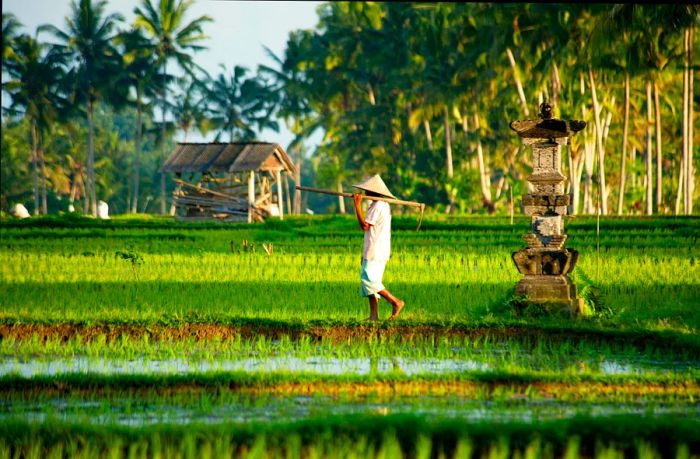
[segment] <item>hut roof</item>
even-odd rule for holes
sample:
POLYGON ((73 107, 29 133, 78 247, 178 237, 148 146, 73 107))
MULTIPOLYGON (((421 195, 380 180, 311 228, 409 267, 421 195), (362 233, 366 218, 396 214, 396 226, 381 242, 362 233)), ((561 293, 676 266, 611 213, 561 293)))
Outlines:
POLYGON ((231 172, 284 170, 291 173, 295 173, 295 166, 284 150, 279 144, 263 142, 231 142, 229 143, 178 143, 171 152, 161 168, 162 172, 231 172))

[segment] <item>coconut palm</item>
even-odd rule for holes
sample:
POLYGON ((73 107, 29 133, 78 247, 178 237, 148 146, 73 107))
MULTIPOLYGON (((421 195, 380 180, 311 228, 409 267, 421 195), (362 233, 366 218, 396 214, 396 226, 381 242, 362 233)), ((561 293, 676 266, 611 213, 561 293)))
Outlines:
POLYGON ((700 14, 700 6, 687 4, 657 6, 653 5, 638 5, 626 4, 613 7, 608 16, 603 18, 625 34, 636 34, 633 48, 635 52, 630 55, 638 61, 637 67, 643 75, 646 84, 648 115, 649 121, 647 129, 647 214, 651 214, 653 210, 652 201, 659 213, 663 205, 662 168, 663 163, 660 98, 661 78, 664 71, 675 58, 680 57, 680 34, 695 22, 700 14), (651 149, 651 116, 653 106, 656 132, 656 194, 651 189, 652 178, 651 149))
POLYGON ((31 126, 34 206, 34 214, 38 215, 40 208, 39 197, 41 193, 41 214, 47 214, 46 172, 42 144, 42 135, 49 131, 52 123, 57 119, 61 106, 65 101, 60 95, 59 88, 64 77, 64 56, 58 48, 46 45, 27 35, 21 35, 13 40, 13 52, 10 58, 3 61, 3 70, 8 73, 10 80, 2 84, 2 88, 11 98, 11 104, 8 110, 9 114, 18 114, 28 119, 31 126))
MULTIPOLYGON (((271 91, 276 94, 276 115, 282 118, 295 137, 287 148, 289 152, 296 152, 295 164, 297 165, 294 180, 297 184, 301 184, 301 171, 303 163, 303 140, 312 134, 315 129, 320 126, 316 118, 312 118, 312 110, 310 106, 311 87, 305 76, 305 72, 301 71, 301 64, 305 57, 305 51, 308 34, 303 31, 296 31, 291 33, 288 39, 284 58, 281 58, 274 54, 269 48, 265 48, 267 54, 274 62, 276 67, 261 65, 258 70, 261 75, 272 79, 271 91)), ((301 192, 297 189, 294 194, 294 212, 299 214, 301 206, 301 192)))
POLYGON ((151 111, 152 107, 149 101, 155 95, 157 79, 157 72, 156 57, 152 52, 149 40, 143 34, 142 29, 135 27, 120 34, 116 38, 117 43, 121 45, 124 62, 124 73, 134 94, 129 97, 136 108, 137 114, 134 155, 133 170, 133 197, 130 210, 132 214, 137 212, 140 189, 140 168, 141 162, 140 158, 143 138, 143 118, 144 112, 151 111))
POLYGON ((118 13, 106 14, 107 1, 79 0, 79 3, 72 1, 69 15, 66 18, 66 27, 65 32, 52 25, 43 27, 61 41, 62 48, 75 64, 70 70, 67 80, 73 82, 73 94, 76 102, 85 104, 88 126, 87 191, 90 209, 93 216, 97 215, 96 183, 95 178, 94 127, 94 108, 100 100, 107 99, 115 103, 124 98, 126 86, 119 80, 123 77, 121 58, 113 43, 116 25, 124 18, 118 13))
POLYGON ((209 85, 207 93, 209 102, 208 107, 209 114, 208 119, 212 126, 219 131, 215 141, 219 141, 224 133, 228 134, 229 141, 244 140, 252 140, 256 134, 247 122, 247 112, 250 101, 244 88, 248 80, 244 76, 249 72, 246 68, 238 65, 234 66, 231 73, 227 75, 225 65, 221 65, 222 72, 209 85))
POLYGON ((169 110, 173 117, 174 124, 179 130, 183 132, 183 142, 187 142, 188 133, 194 128, 200 126, 205 119, 206 89, 201 81, 197 80, 192 80, 190 76, 178 79, 178 91, 173 100, 168 105, 169 110))
POLYGON ((1 41, 2 57, 3 61, 11 58, 14 52, 13 49, 14 41, 17 36, 17 32, 22 25, 12 13, 6 13, 2 12, 2 34, 1 41))
MULTIPOLYGON (((196 66, 190 53, 206 49, 199 44, 207 37, 202 33, 204 24, 213 20, 209 16, 203 15, 187 23, 185 16, 192 5, 194 0, 159 0, 156 6, 152 0, 142 0, 140 7, 135 8, 134 12, 136 16, 135 24, 143 29, 152 41, 156 51, 157 64, 160 69, 160 87, 161 127, 161 155, 160 159, 162 164, 165 158, 165 122, 168 86, 167 69, 169 61, 174 61, 176 65, 187 72, 192 72, 196 66)), ((165 172, 161 172, 161 213, 166 214, 165 177, 165 172)))

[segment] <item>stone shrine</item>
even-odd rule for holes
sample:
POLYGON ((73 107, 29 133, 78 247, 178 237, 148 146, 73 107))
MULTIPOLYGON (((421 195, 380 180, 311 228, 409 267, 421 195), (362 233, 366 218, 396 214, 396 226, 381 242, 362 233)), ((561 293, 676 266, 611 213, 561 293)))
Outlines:
POLYGON ((521 137, 524 145, 530 145, 533 156, 533 172, 527 179, 533 188, 532 192, 523 196, 524 213, 531 217, 531 233, 523 236, 529 247, 512 253, 512 258, 519 271, 525 277, 516 285, 515 294, 524 296, 528 302, 544 304, 567 310, 573 314, 582 312, 581 302, 577 297, 577 290, 567 274, 573 270, 578 257, 578 251, 564 247, 567 237, 564 233, 563 216, 567 214, 567 210, 570 200, 570 195, 564 193, 564 184, 567 179, 561 170, 561 146, 569 143, 569 138, 586 126, 585 121, 565 121, 552 118, 552 106, 546 102, 540 105, 540 120, 521 120, 510 123, 510 127, 521 137))

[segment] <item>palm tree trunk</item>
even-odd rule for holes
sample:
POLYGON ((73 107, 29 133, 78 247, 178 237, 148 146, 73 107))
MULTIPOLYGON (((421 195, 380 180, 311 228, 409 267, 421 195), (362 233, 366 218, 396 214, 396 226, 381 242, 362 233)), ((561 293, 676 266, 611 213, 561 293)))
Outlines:
POLYGON ((482 198, 491 204, 492 197, 490 187, 490 178, 486 170, 483 151, 479 133, 480 125, 478 114, 475 109, 474 120, 475 130, 477 137, 477 154, 479 170, 482 198))
POLYGON ((674 211, 674 215, 679 215, 681 207, 681 199, 683 195, 683 191, 684 187, 683 186, 685 171, 685 159, 683 156, 681 159, 679 174, 677 194, 675 204, 674 211))
POLYGON ((625 189, 625 183, 626 177, 625 168, 626 164, 627 144, 629 120, 630 94, 630 82, 629 73, 625 72, 625 97, 623 129, 622 150, 620 160, 620 180, 617 210, 617 215, 622 215, 625 189))
MULTIPOLYGON (((167 86, 165 81, 166 73, 166 66, 164 61, 163 65, 162 76, 162 85, 163 83, 161 98, 162 96, 161 105, 162 114, 161 112, 161 137, 160 160, 160 166, 164 165, 165 157, 165 140, 166 135, 165 122, 166 100, 167 86)), ((165 172, 161 170, 161 182, 160 186, 161 190, 161 214, 166 215, 166 179, 165 172)))
POLYGON ((662 140, 661 123, 659 99, 658 78, 654 83, 654 104, 656 127, 656 160, 657 164, 656 185, 656 205, 657 213, 662 213, 662 140))
POLYGON ((32 177, 33 190, 34 204, 33 215, 39 215, 39 196, 38 173, 38 158, 37 160, 38 152, 38 145, 36 121, 32 120, 31 124, 32 144, 32 164, 33 168, 32 177))
MULTIPOLYGON (((584 165, 586 174, 584 182, 583 211, 584 214, 590 214, 594 213, 594 209, 592 195, 592 181, 594 165, 595 147, 593 141, 587 140, 584 145, 584 165)), ((596 128, 594 125, 594 137, 596 134, 596 128)))
POLYGON ((604 160, 605 154, 603 140, 604 131, 600 119, 600 114, 601 108, 598 102, 596 91, 595 79, 591 68, 589 65, 589 75, 593 104, 594 117, 596 128, 596 135, 598 155, 598 161, 599 165, 598 169, 599 175, 599 184, 601 192, 601 213, 605 216, 607 213, 607 201, 606 192, 605 171, 604 160))
POLYGON ((89 212, 89 200, 88 183, 87 171, 81 171, 82 188, 83 196, 83 212, 85 213, 89 212))
POLYGON ((138 213, 138 208, 139 189, 140 181, 140 159, 142 135, 142 109, 139 91, 137 90, 137 126, 135 142, 135 152, 133 178, 133 197, 131 209, 131 213, 138 213))
POLYGON ((372 87, 371 84, 368 84, 368 93, 369 101, 372 106, 376 105, 375 95, 372 87))
MULTIPOLYGON (((603 141, 603 149, 606 148, 608 136, 610 131, 610 127, 612 118, 612 111, 608 111, 604 124, 603 138, 602 143, 603 141)), ((607 205, 607 198, 609 195, 609 186, 602 190, 604 199, 607 205)), ((615 105, 615 98, 614 95, 611 99, 611 105, 615 105)))
POLYGON ((653 201, 652 164, 652 94, 651 83, 647 82, 646 88, 647 102, 647 115, 646 138, 646 152, 645 156, 646 160, 646 215, 653 215, 653 201))
POLYGON ((688 176, 686 183, 686 188, 688 191, 688 215, 691 215, 693 211, 693 199, 695 183, 694 180, 693 147, 694 135, 694 78, 693 74, 694 70, 692 65, 693 61, 693 39, 695 24, 691 24, 688 41, 689 45, 688 52, 689 71, 688 84, 689 88, 688 109, 688 160, 687 164, 688 176))
POLYGON ((448 110, 447 105, 444 105, 444 121, 445 139, 447 174, 448 178, 453 178, 453 166, 452 151, 451 142, 450 127, 448 110))
POLYGON ((574 174, 572 181, 572 202, 570 207, 572 216, 579 213, 580 192, 584 159, 585 157, 585 153, 581 153, 579 147, 579 152, 575 160, 572 156, 570 147, 569 150, 569 161, 572 166, 570 167, 574 174))
POLYGON ((574 200, 574 196, 578 197, 578 192, 575 179, 575 166, 572 153, 572 144, 570 143, 565 147, 567 152, 567 161, 568 165, 569 179, 571 199, 569 203, 568 212, 569 215, 576 215, 574 200))
POLYGON ((554 61, 552 69, 552 104, 556 107, 558 103, 558 98, 561 91, 561 82, 557 64, 554 61))
POLYGON ((73 206, 77 192, 77 174, 74 173, 71 182, 69 197, 69 207, 73 206))
POLYGON ((630 155, 630 163, 632 164, 633 168, 631 172, 631 185, 632 189, 636 189, 638 185, 637 182, 637 173, 635 172, 637 157, 636 152, 637 154, 636 146, 633 146, 630 155))
POLYGON ((514 57, 510 48, 506 48, 506 53, 513 71, 515 83, 520 101, 523 107, 524 112, 525 116, 529 116, 529 112, 522 84, 520 80, 516 64, 514 57))
MULTIPOLYGON (((468 130, 469 132, 468 115, 465 107, 462 117, 462 127, 464 136, 465 158, 469 158, 469 150, 470 146, 468 141, 469 137, 468 130)), ((467 161, 466 164, 468 168, 471 168, 470 161, 467 161)))
MULTIPOLYGON (((339 203, 339 211, 341 214, 345 214, 346 212, 344 198, 341 194, 339 197, 338 195, 339 203)), ((340 178, 338 178, 337 181, 337 191, 342 194, 343 192, 343 187, 342 182, 340 178)))
POLYGON ((432 136, 429 121, 427 119, 423 121, 425 132, 429 150, 432 151, 433 147, 432 136))
POLYGON ((38 146, 38 154, 40 165, 41 187, 41 213, 46 216, 47 213, 47 190, 46 175, 45 160, 44 153, 42 145, 42 136, 40 132, 37 139, 39 139, 38 146))
POLYGON ((89 100, 87 113, 88 121, 88 150, 87 173, 87 186, 88 200, 90 211, 95 218, 97 215, 97 207, 95 183, 94 164, 94 131, 93 108, 93 102, 89 100))
MULTIPOLYGON (((175 216, 176 214, 176 202, 174 196, 171 200, 171 203, 168 214, 171 216, 175 216)), ((175 189, 173 193, 173 195, 179 195, 182 188, 182 184, 178 184, 175 189)), ((188 132, 189 128, 184 128, 183 131, 184 134, 183 143, 187 143, 188 132)))
POLYGON ((683 204, 684 214, 688 215, 689 203, 688 194, 688 188, 687 184, 689 176, 688 160, 689 156, 689 108, 691 105, 689 101, 689 62, 688 58, 689 46, 688 37, 689 39, 689 29, 684 32, 684 61, 683 84, 683 98, 682 121, 682 155, 681 163, 683 166, 681 169, 681 177, 679 177, 679 191, 681 188, 680 182, 686 181, 685 190, 683 196, 683 204))

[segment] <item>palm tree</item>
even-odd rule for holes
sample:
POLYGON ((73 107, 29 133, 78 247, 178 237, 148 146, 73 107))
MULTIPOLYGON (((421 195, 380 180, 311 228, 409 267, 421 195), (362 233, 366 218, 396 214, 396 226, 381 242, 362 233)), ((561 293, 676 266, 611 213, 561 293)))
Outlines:
POLYGON ((187 142, 188 133, 194 128, 200 126, 206 119, 205 117, 206 89, 201 81, 192 79, 188 77, 178 78, 178 92, 175 96, 173 101, 168 104, 169 110, 173 117, 174 126, 183 132, 183 142, 187 142))
POLYGON ((141 29, 134 27, 130 30, 122 33, 115 39, 122 47, 124 62, 124 72, 134 93, 132 102, 136 105, 137 115, 137 122, 135 140, 133 171, 133 197, 131 204, 130 213, 137 213, 140 188, 140 159, 143 137, 143 117, 144 111, 150 110, 151 106, 144 97, 150 98, 155 95, 157 71, 156 58, 152 52, 150 43, 143 34, 141 29))
POLYGON ((63 100, 58 89, 64 76, 64 57, 58 48, 48 46, 27 35, 22 35, 14 39, 12 56, 3 62, 3 69, 12 78, 1 86, 11 96, 11 104, 8 111, 14 114, 20 114, 28 119, 31 126, 34 205, 34 215, 38 214, 40 209, 39 196, 41 188, 41 214, 47 214, 46 172, 42 144, 43 134, 49 131, 51 125, 57 118, 63 100), (39 175, 42 181, 39 185, 39 175))
POLYGON ((14 41, 17 35, 17 32, 22 25, 12 13, 6 13, 2 12, 2 35, 1 39, 2 57, 3 62, 12 57, 14 53, 13 49, 14 41))
MULTIPOLYGON (((652 91, 656 133, 656 192, 654 201, 659 212, 663 203, 662 174, 663 157, 662 150, 661 114, 659 101, 660 91, 659 83, 663 72, 675 56, 679 36, 696 22, 700 12, 700 6, 687 4, 656 6, 626 4, 613 7, 609 19, 624 32, 633 33, 635 28, 639 31, 635 46, 639 51, 639 59, 645 74, 649 123, 651 123, 652 91)), ((651 188, 652 176, 650 157, 647 161, 647 186, 651 188)), ((647 139, 647 154, 651 156, 651 126, 648 126, 647 139)), ((652 195, 648 190, 647 213, 651 213, 652 195)))
POLYGON ((241 89, 248 102, 245 114, 248 125, 254 125, 259 133, 266 129, 279 132, 279 123, 273 118, 279 101, 279 96, 274 87, 274 82, 266 80, 263 73, 259 72, 256 76, 245 81, 241 89))
POLYGON ((431 10, 429 15, 422 24, 425 37, 416 53, 425 56, 425 63, 422 71, 425 76, 421 79, 424 83, 419 91, 423 93, 426 100, 427 112, 439 113, 443 121, 446 173, 448 179, 452 179, 454 174, 452 151, 451 129, 454 104, 458 93, 465 89, 459 85, 460 79, 460 70, 464 67, 461 62, 461 57, 458 51, 468 34, 464 29, 455 27, 450 22, 456 6, 451 4, 438 4, 431 10))
MULTIPOLYGON (((613 49, 606 45, 608 53, 604 60, 609 66, 624 76, 624 109, 623 121, 622 144, 620 159, 619 192, 617 206, 617 214, 621 216, 623 212, 626 180, 626 168, 628 145, 628 136, 629 130, 631 78, 639 74, 641 66, 638 44, 640 31, 627 27, 627 18, 620 14, 620 5, 617 5, 601 18, 601 26, 599 30, 603 34, 596 34, 595 38, 601 38, 605 40, 614 35, 619 36, 613 49)), ((598 43, 593 42, 594 46, 598 43)))
MULTIPOLYGON (((302 31, 291 32, 288 39, 284 59, 275 55, 269 48, 265 48, 267 55, 274 61, 276 68, 263 65, 259 66, 259 73, 272 78, 273 82, 272 91, 277 94, 276 107, 276 115, 282 118, 289 129, 295 134, 295 138, 287 148, 288 152, 297 152, 295 160, 296 168, 294 179, 297 185, 301 185, 301 171, 303 163, 303 140, 310 135, 318 127, 320 123, 308 123, 312 113, 309 98, 312 93, 311 88, 300 65, 305 56, 303 44, 307 35, 302 31)), ((301 203, 301 194, 299 190, 295 190, 294 197, 294 213, 300 213, 301 203)))
POLYGON ((107 0, 100 0, 95 3, 91 0, 79 0, 79 3, 72 1, 69 15, 66 19, 66 31, 61 30, 52 25, 44 26, 43 29, 50 31, 62 42, 62 46, 68 56, 72 57, 76 64, 70 71, 67 80, 74 83, 73 91, 76 102, 85 103, 88 127, 87 191, 92 215, 97 216, 96 182, 95 177, 94 127, 94 108, 101 99, 108 99, 115 103, 125 96, 125 86, 119 80, 123 75, 121 64, 121 57, 113 44, 114 30, 118 22, 122 21, 123 17, 117 13, 105 14, 107 0))
MULTIPOLYGON (((135 8, 134 12, 136 16, 135 24, 143 29, 153 42, 156 52, 158 66, 161 71, 160 81, 161 115, 161 154, 160 160, 162 165, 165 158, 165 121, 168 85, 166 77, 168 61, 174 60, 179 67, 188 72, 192 71, 195 66, 191 55, 187 52, 196 52, 206 48, 198 44, 206 38, 202 30, 204 24, 213 20, 209 16, 203 15, 188 23, 184 20, 186 13, 193 4, 193 0, 159 0, 157 8, 151 0, 142 0, 140 7, 135 8)), ((161 213, 166 214, 165 172, 161 172, 161 213)))
POLYGON ((243 88, 247 80, 244 78, 248 70, 244 67, 235 65, 230 75, 226 75, 225 65, 221 64, 222 72, 210 85, 208 93, 209 106, 208 104, 209 121, 214 128, 219 130, 216 138, 217 142, 223 134, 227 132, 230 143, 236 140, 250 140, 255 137, 255 133, 247 122, 246 111, 250 102, 243 88))
MULTIPOLYGON (((693 100, 694 90, 693 75, 694 71, 692 67, 693 59, 693 40, 695 29, 695 24, 690 24, 684 32, 684 67, 683 124, 683 150, 681 164, 681 171, 679 176, 678 197, 680 198, 681 190, 683 183, 683 177, 685 177, 684 211, 686 215, 691 215, 693 206, 694 180, 693 154, 694 104, 693 100)), ((681 205, 678 201, 677 208, 681 205)))

